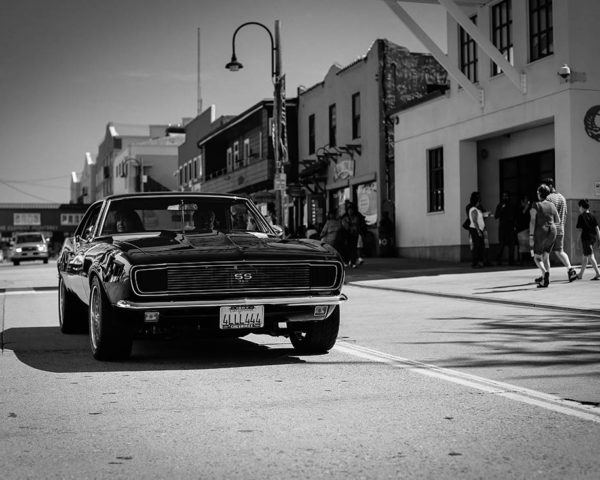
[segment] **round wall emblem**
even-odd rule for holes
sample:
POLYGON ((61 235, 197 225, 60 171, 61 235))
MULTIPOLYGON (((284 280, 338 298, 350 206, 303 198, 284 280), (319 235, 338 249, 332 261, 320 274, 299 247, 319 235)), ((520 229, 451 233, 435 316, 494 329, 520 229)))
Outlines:
POLYGON ((586 113, 584 117, 584 125, 586 133, 593 139, 600 142, 600 105, 597 105, 590 108, 586 113))

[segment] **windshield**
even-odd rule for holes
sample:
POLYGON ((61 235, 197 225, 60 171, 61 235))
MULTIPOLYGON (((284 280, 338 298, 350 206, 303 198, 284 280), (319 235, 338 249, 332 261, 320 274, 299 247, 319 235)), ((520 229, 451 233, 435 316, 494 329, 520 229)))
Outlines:
POLYGON ((253 207, 249 201, 244 199, 209 197, 169 197, 143 198, 145 197, 112 200, 102 227, 101 235, 105 235, 163 231, 169 231, 190 234, 202 234, 218 232, 230 233, 235 232, 248 232, 271 233, 264 218, 257 209, 253 207))
POLYGON ((20 243, 44 243, 44 240, 41 234, 28 234, 24 235, 17 235, 15 243, 19 244, 20 243))

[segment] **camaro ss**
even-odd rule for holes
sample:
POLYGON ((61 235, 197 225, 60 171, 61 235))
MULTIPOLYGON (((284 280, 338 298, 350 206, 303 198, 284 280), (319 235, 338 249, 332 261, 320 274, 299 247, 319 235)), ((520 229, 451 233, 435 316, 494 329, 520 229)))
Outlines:
POLYGON ((171 192, 149 192, 109 196, 91 205, 71 238, 65 240, 57 261, 59 284, 58 292, 60 329, 64 333, 89 331, 91 352, 97 360, 118 360, 130 357, 134 339, 140 335, 191 330, 209 336, 239 337, 252 333, 289 337, 298 353, 325 353, 335 345, 340 323, 340 305, 347 297, 341 292, 344 281, 344 267, 341 257, 331 246, 315 240, 282 238, 281 229, 269 223, 250 199, 235 195, 171 192))

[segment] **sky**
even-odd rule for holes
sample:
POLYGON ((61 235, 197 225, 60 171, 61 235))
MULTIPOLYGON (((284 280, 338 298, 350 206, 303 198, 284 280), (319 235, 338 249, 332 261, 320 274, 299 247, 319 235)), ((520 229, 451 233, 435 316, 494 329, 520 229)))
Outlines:
MULTIPOLYGON (((282 71, 286 76, 287 98, 295 97, 298 86, 309 87, 321 81, 332 64, 346 65, 365 54, 376 38, 385 38, 416 52, 426 52, 424 48, 382 0, 0 0, 0 203, 69 203, 71 173, 83 171, 86 151, 96 155, 108 123, 144 125, 153 124, 175 124, 198 113, 198 29, 200 33, 200 86, 203 110, 214 104, 218 115, 236 115, 263 99, 272 97, 270 42, 267 32, 256 26, 243 27, 236 36, 236 54, 244 68, 235 74, 223 68, 230 59, 233 33, 243 22, 261 22, 273 32, 275 20, 280 20, 282 71)), ((444 10, 439 5, 402 3, 444 52, 446 39, 444 10)))

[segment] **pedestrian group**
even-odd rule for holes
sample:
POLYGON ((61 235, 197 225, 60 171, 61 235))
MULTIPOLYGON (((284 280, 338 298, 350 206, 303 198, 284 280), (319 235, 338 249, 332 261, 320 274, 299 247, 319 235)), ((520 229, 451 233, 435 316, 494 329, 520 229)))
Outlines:
MULTIPOLYGON (((498 231, 499 249, 496 261, 498 265, 502 264, 505 248, 507 252, 509 265, 522 264, 527 253, 532 257, 541 274, 535 281, 539 288, 547 288, 550 282, 550 256, 553 252, 566 269, 569 282, 582 278, 589 262, 592 266, 596 275, 591 280, 600 280, 600 269, 596 260, 593 249, 600 238, 600 230, 597 220, 590 211, 589 200, 581 199, 578 204, 580 213, 575 227, 581 231, 581 242, 583 257, 579 274, 572 266, 568 255, 564 250, 564 237, 567 212, 567 203, 565 197, 557 191, 552 178, 545 178, 536 190, 537 201, 532 202, 527 195, 522 196, 516 209, 511 206, 509 193, 504 192, 493 216, 498 220, 498 231)), ((486 249, 488 245, 485 218, 490 215, 481 204, 480 192, 473 192, 466 207, 467 219, 462 226, 469 231, 473 268, 481 268, 488 263, 486 249)))

